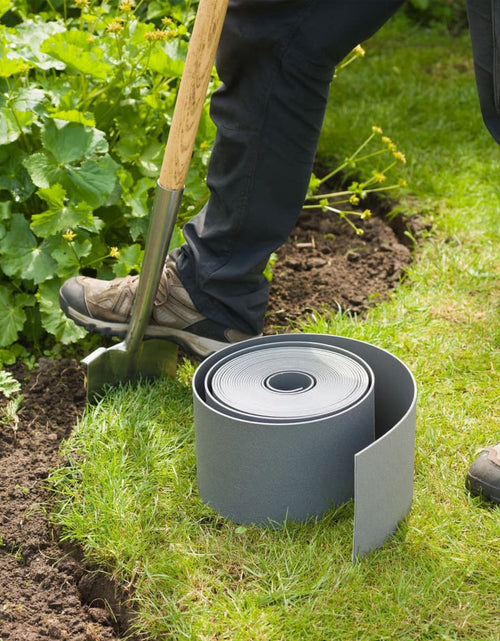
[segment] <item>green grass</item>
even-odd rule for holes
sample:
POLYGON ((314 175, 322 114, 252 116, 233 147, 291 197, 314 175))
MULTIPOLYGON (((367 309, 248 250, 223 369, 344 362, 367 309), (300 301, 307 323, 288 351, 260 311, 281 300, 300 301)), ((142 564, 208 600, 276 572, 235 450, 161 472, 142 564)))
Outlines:
POLYGON ((79 543, 90 558, 131 590, 138 611, 137 626, 154 639, 225 639, 246 641, 409 640, 498 640, 500 528, 500 510, 468 496, 464 489, 464 474, 479 447, 500 439, 500 369, 498 184, 500 151, 482 125, 475 91, 468 38, 451 39, 445 34, 410 28, 398 17, 367 45, 367 59, 352 65, 335 80, 320 149, 322 155, 343 157, 365 138, 372 123, 381 126, 406 154, 409 189, 400 206, 405 211, 420 212, 434 223, 431 237, 417 249, 413 266, 390 300, 374 308, 363 320, 319 315, 301 330, 347 335, 385 347, 404 360, 415 375, 419 387, 414 503, 409 517, 386 544, 353 566, 350 559, 353 504, 332 511, 323 520, 272 531, 240 527, 217 516, 203 504, 197 494, 189 366, 181 367, 179 381, 162 381, 141 388, 117 390, 85 415, 64 449, 70 464, 54 474, 53 483, 59 501, 57 518, 66 537, 79 543))

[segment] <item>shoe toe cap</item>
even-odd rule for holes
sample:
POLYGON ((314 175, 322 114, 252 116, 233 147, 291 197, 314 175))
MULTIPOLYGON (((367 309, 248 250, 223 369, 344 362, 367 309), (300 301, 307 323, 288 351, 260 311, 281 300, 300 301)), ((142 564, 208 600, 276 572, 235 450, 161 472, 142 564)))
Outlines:
POLYGON ((467 475, 466 484, 468 488, 475 494, 479 494, 496 502, 500 502, 500 467, 491 459, 487 450, 483 450, 473 462, 467 475))
POLYGON ((85 293, 85 289, 83 285, 80 281, 80 277, 73 277, 64 282, 59 291, 59 299, 61 307, 66 315, 71 316, 71 310, 75 310, 77 312, 86 316, 90 315, 86 302, 85 293))

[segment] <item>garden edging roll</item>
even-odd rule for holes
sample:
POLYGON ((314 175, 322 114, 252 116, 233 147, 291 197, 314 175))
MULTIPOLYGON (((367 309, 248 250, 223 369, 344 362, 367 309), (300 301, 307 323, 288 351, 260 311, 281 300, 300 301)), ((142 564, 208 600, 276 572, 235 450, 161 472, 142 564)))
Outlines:
POLYGON ((275 527, 287 520, 298 521, 321 517, 328 509, 354 498, 353 559, 378 547, 391 535, 412 504, 416 397, 416 385, 411 373, 404 363, 386 350, 358 340, 321 334, 284 334, 253 339, 225 348, 203 361, 196 371, 193 380, 194 411, 198 486, 201 498, 221 515, 238 523, 275 527))

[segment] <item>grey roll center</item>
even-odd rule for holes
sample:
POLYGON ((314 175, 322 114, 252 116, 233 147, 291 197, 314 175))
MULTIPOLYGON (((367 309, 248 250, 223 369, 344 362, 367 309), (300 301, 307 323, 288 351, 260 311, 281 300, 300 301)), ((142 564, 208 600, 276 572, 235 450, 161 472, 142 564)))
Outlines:
POLYGON ((280 372, 274 373, 266 378, 264 382, 265 387, 272 391, 280 393, 293 393, 304 392, 313 388, 316 384, 316 379, 311 375, 307 373, 299 371, 284 371, 280 372))

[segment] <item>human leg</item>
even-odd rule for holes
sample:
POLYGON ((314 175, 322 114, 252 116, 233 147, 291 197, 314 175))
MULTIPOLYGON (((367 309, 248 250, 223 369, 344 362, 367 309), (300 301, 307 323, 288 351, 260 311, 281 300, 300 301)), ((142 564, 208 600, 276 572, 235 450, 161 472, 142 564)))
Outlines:
MULTIPOLYGON (((336 64, 358 43, 372 35, 401 4, 401 0, 231 0, 216 61, 223 84, 212 98, 212 114, 218 129, 207 180, 211 193, 207 207, 184 228, 187 244, 173 254, 175 273, 189 300, 188 306, 213 323, 226 335, 230 328, 251 336, 261 332, 268 294, 268 285, 262 273, 270 253, 285 241, 297 218, 304 200, 324 115, 330 84, 336 64)), ((69 316, 89 329, 108 334, 123 335, 131 307, 122 299, 131 300, 137 279, 129 279, 108 285, 93 279, 80 278, 63 285, 60 304, 69 316)), ((168 309, 168 287, 160 286, 150 330, 171 338, 162 320, 172 315, 159 313, 168 309)), ((164 273, 162 284, 170 282, 164 273)), ((197 321, 196 332, 202 331, 197 321)), ((208 323, 202 322, 204 332, 208 323)))
MULTIPOLYGON (((474 60, 476 83, 483 118, 486 126, 496 142, 500 144, 500 0, 467 0, 467 8, 474 60)), ((466 477, 466 485, 473 495, 480 495, 496 503, 500 503, 500 443, 494 446, 486 447, 472 463, 466 477)))
POLYGON ((476 83, 483 118, 486 126, 496 142, 500 143, 500 0, 467 0, 467 11, 473 52, 476 83))
POLYGON ((211 194, 207 207, 183 228, 187 243, 176 258, 180 276, 198 308, 208 316, 247 332, 261 332, 268 295, 268 283, 261 274, 270 254, 286 240, 301 210, 310 177, 335 66, 353 47, 373 34, 398 7, 402 1, 314 0, 295 2, 276 0, 240 0, 230 3, 217 60, 218 70, 223 84, 212 98, 212 116, 218 128, 207 179, 211 194))

